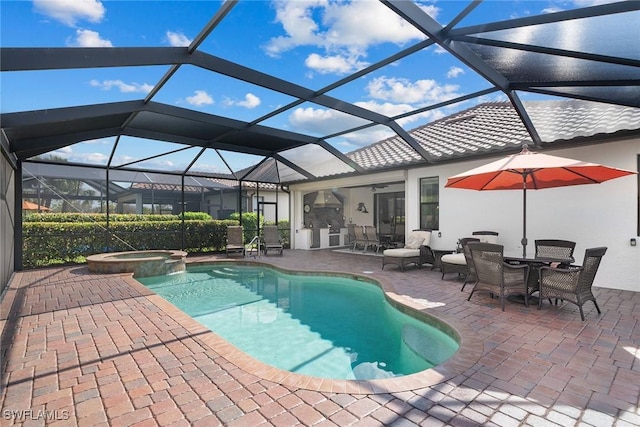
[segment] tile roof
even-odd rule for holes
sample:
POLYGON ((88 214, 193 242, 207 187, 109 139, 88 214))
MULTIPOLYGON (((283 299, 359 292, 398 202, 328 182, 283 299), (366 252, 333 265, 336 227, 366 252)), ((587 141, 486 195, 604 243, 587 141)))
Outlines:
MULTIPOLYGON (((410 135, 428 152, 434 162, 464 158, 478 154, 518 149, 524 144, 534 144, 516 111, 509 102, 490 102, 481 104, 409 131, 410 135)), ((640 109, 619 106, 611 104, 598 104, 590 102, 572 100, 570 101, 531 101, 523 103, 540 136, 546 145, 599 134, 610 134, 625 130, 635 131, 640 130, 640 109)), ((346 155, 369 170, 397 166, 409 166, 426 162, 401 137, 395 136, 352 152, 346 155)))

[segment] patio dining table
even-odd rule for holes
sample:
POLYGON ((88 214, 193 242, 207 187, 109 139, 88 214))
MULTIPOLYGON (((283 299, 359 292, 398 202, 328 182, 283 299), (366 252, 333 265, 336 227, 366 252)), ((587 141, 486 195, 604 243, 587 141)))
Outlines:
MULTIPOLYGON (((546 257, 522 257, 521 255, 513 256, 504 255, 504 261, 512 265, 526 264, 530 266, 530 271, 527 286, 527 292, 529 296, 529 303, 531 303, 531 298, 538 298, 530 296, 535 292, 539 290, 539 268, 545 266, 552 266, 567 267, 572 264, 575 260, 573 257, 566 258, 546 257)), ((524 296, 513 295, 507 299, 524 304, 524 296)), ((532 302, 537 303, 537 299, 532 302)))

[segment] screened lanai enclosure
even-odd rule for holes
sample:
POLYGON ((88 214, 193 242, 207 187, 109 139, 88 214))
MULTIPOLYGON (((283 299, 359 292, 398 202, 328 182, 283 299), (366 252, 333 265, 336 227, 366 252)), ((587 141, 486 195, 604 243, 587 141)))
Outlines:
MULTIPOLYGON (((578 129, 563 129, 562 135, 538 126, 529 101, 573 100, 618 108, 622 119, 609 125, 608 133, 638 132, 637 125, 624 120, 625 112, 640 109, 640 2, 612 2, 394 1, 313 2, 243 1, 86 2, 85 8, 70 8, 68 2, 2 2, 0 68, 2 75, 1 114, 2 180, 3 284, 12 270, 22 268, 23 251, 30 250, 23 238, 24 199, 31 212, 99 214, 108 235, 119 214, 176 215, 178 238, 169 244, 185 247, 185 212, 202 212, 221 220, 245 213, 259 213, 275 222, 290 219, 289 190, 298 184, 444 163, 519 151, 523 142, 530 142, 538 151, 601 136, 584 134, 578 129), (525 133, 505 135, 498 141, 487 141, 474 129, 463 139, 447 136, 449 124, 464 133, 464 119, 449 123, 436 138, 422 136, 420 128, 484 102, 509 102, 525 133)), ((112 250, 110 242, 101 240, 89 250, 112 250)), ((566 119, 558 112, 557 123, 566 119)))

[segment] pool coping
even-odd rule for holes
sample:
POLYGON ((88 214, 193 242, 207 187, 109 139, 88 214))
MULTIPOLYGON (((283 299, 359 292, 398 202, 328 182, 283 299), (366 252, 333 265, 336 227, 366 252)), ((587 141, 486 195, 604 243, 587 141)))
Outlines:
POLYGON ((401 392, 424 388, 443 382, 467 371, 482 357, 484 343, 463 323, 442 313, 434 314, 411 297, 398 294, 392 284, 380 279, 348 272, 313 270, 292 270, 259 261, 223 259, 187 262, 188 265, 226 264, 232 263, 267 267, 290 274, 312 274, 317 275, 328 274, 349 277, 379 285, 390 303, 400 310, 421 320, 435 319, 435 321, 444 322, 458 338, 460 347, 453 356, 441 364, 429 369, 408 375, 384 379, 360 380, 327 379, 289 372, 266 364, 254 358, 236 347, 214 332, 202 325, 171 303, 155 293, 134 278, 132 274, 123 274, 126 281, 166 314, 182 325, 189 334, 240 369, 259 378, 295 388, 321 392, 363 394, 377 394, 401 392))

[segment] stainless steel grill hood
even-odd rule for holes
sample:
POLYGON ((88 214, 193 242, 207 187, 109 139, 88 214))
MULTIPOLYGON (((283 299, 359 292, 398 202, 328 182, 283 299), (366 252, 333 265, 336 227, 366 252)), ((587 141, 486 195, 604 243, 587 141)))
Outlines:
POLYGON ((317 195, 313 205, 315 209, 316 208, 341 208, 342 204, 340 200, 330 191, 320 190, 317 195))

